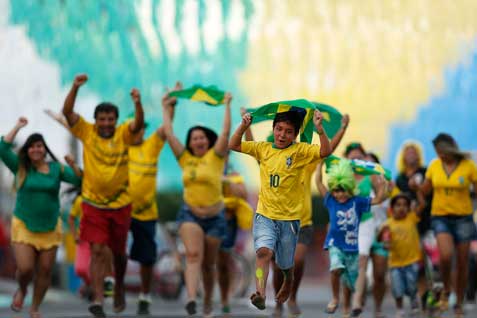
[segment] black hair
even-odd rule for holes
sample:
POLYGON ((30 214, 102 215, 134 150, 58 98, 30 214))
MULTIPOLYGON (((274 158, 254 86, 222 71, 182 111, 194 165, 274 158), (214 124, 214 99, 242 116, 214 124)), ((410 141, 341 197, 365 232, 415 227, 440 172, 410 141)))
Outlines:
POLYGON ((199 130, 203 131, 205 135, 209 142, 209 146, 208 149, 210 149, 214 146, 216 142, 218 137, 216 133, 212 130, 206 127, 200 126, 194 126, 189 129, 187 134, 186 141, 186 149, 191 153, 192 153, 192 149, 190 147, 190 142, 191 136, 193 131, 198 130, 199 130))
POLYGON ((16 188, 18 189, 22 186, 24 181, 25 181, 26 175, 29 170, 32 166, 32 163, 28 155, 28 150, 34 143, 38 142, 42 142, 45 148, 47 154, 51 157, 53 161, 58 161, 57 157, 53 154, 47 145, 42 135, 38 133, 32 133, 27 139, 18 152, 19 163, 18 172, 17 170, 16 188))
POLYGON ((446 149, 446 152, 450 154, 455 160, 459 161, 464 159, 468 159, 470 157, 469 154, 459 151, 459 148, 457 143, 453 137, 449 134, 445 133, 439 133, 432 141, 433 144, 436 149, 442 146, 446 149))
POLYGON ((379 158, 376 154, 372 152, 368 152, 367 154, 366 152, 366 156, 368 156, 372 158, 374 162, 380 164, 380 162, 379 158))
POLYGON ((396 204, 399 199, 403 199, 406 200, 408 206, 410 207, 411 205, 411 200, 410 196, 406 193, 400 193, 391 198, 390 205, 392 209, 396 204))
POLYGON ((96 119, 99 113, 114 113, 116 118, 116 120, 119 116, 119 110, 117 106, 109 102, 103 102, 99 104, 98 104, 95 109, 94 112, 94 118, 96 119))
POLYGON ((366 152, 364 149, 364 148, 361 143, 357 142, 353 142, 349 144, 346 147, 344 154, 345 157, 348 157, 349 153, 352 151, 357 149, 358 150, 364 155, 362 156, 366 156, 367 153, 366 152))
POLYGON ((295 110, 289 110, 291 111, 277 113, 273 121, 273 128, 275 127, 277 123, 282 122, 287 122, 291 124, 294 128, 294 131, 295 135, 298 135, 301 126, 303 122, 304 116, 306 113, 306 111, 304 115, 301 111, 295 110))

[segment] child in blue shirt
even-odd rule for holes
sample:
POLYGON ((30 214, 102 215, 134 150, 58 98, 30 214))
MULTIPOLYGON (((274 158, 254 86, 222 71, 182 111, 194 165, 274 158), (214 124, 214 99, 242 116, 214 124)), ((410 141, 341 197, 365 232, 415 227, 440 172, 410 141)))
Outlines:
POLYGON ((324 246, 329 252, 331 279, 333 298, 327 306, 325 312, 331 314, 335 312, 338 307, 339 303, 340 279, 344 286, 343 297, 344 295, 344 316, 349 315, 351 295, 354 289, 354 285, 358 275, 359 266, 358 259, 358 231, 361 214, 370 210, 370 206, 381 203, 385 200, 384 187, 384 181, 380 177, 378 192, 374 198, 355 196, 356 184, 353 170, 349 161, 343 159, 337 164, 332 166, 328 173, 328 190, 322 181, 322 165, 317 166, 316 181, 318 190, 324 198, 324 204, 327 208, 329 213, 329 227, 324 246))

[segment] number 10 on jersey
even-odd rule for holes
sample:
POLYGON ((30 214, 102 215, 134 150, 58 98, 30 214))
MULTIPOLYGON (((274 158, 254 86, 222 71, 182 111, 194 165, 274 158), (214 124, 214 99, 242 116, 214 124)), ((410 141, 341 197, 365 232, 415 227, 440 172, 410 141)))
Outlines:
POLYGON ((270 175, 270 187, 274 187, 275 188, 279 187, 280 179, 279 175, 275 174, 276 175, 270 175))

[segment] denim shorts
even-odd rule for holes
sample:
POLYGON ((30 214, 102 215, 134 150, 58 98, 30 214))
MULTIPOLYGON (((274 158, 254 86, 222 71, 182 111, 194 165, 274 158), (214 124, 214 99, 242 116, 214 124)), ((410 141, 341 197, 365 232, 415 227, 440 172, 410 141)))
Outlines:
POLYGON ((354 291, 354 287, 359 273, 359 252, 346 252, 334 246, 330 246, 328 249, 329 253, 330 265, 330 271, 341 270, 341 279, 342 283, 346 285, 350 290, 354 291))
POLYGON ((390 268, 391 284, 392 293, 395 298, 401 298, 405 295, 409 296, 412 300, 416 300, 417 290, 417 283, 419 268, 419 264, 417 262, 406 266, 390 268))
POLYGON ((210 236, 222 240, 226 237, 226 232, 227 224, 225 219, 224 210, 221 210, 217 215, 210 217, 204 218, 194 215, 189 206, 184 203, 178 213, 177 218, 179 228, 183 223, 187 222, 196 223, 201 227, 204 232, 206 236, 210 236))
POLYGON ((314 235, 314 230, 312 225, 308 225, 300 228, 299 234, 298 243, 303 244, 307 246, 311 246, 313 241, 314 235))
POLYGON ((254 217, 253 227, 254 247, 256 251, 264 247, 274 251, 275 262, 280 269, 284 270, 292 268, 294 264, 294 259, 295 251, 298 240, 300 225, 300 221, 298 220, 287 221, 275 220, 270 219, 260 214, 256 213, 254 217))
POLYGON ((130 230, 132 234, 133 240, 132 244, 130 248, 130 258, 133 260, 138 262, 143 265, 149 266, 153 265, 156 261, 157 255, 157 247, 155 239, 156 233, 157 220, 149 221, 142 221, 132 218, 131 221, 130 230))
POLYGON ((431 220, 431 226, 433 230, 436 235, 440 233, 446 233, 451 234, 456 244, 460 243, 467 242, 477 239, 477 230, 471 214, 467 216, 433 216, 431 220))
POLYGON ((236 217, 233 217, 225 221, 227 225, 226 229, 226 233, 220 247, 220 250, 225 251, 229 251, 234 247, 237 235, 238 229, 237 221, 236 217))

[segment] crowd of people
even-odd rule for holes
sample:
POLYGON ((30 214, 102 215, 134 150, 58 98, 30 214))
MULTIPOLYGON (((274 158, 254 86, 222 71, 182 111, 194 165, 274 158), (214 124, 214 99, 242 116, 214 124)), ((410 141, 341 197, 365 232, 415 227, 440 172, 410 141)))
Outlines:
MULTIPOLYGON (((471 196, 477 189, 477 168, 467 153, 461 151, 452 136, 441 132, 432 142, 437 155, 426 170, 419 144, 410 141, 403 146, 399 162, 399 174, 393 182, 379 173, 367 175, 352 167, 354 161, 379 162, 378 156, 366 151, 360 142, 347 145, 343 158, 336 163, 326 165, 327 180, 323 181, 325 161, 336 150, 350 123, 350 117, 344 114, 339 131, 330 140, 323 126, 323 114, 315 109, 312 120, 320 144, 296 142, 306 114, 301 108, 276 113, 272 125, 273 133, 267 141, 255 141, 251 129, 252 115, 242 110, 242 122, 231 136, 231 93, 226 93, 223 99, 225 110, 220 135, 208 127, 196 126, 189 129, 184 143, 174 134, 173 121, 177 99, 166 92, 162 100, 163 123, 148 138, 144 138, 148 124, 142 107, 140 91, 130 90, 135 114, 122 124, 118 123, 119 110, 113 103, 103 102, 94 110, 94 123, 87 122, 75 109, 76 95, 89 78, 83 74, 75 77, 60 115, 52 116, 83 144, 83 166, 79 167, 70 155, 64 158, 68 165, 61 164, 38 133, 30 135, 17 153, 11 149, 16 135, 29 122, 23 116, 0 141, 0 158, 15 176, 16 204, 13 212, 11 241, 17 265, 16 277, 19 287, 12 297, 11 310, 22 311, 29 284, 33 281, 33 300, 29 311, 32 318, 42 318, 39 308, 50 284, 56 253, 62 237, 59 196, 61 182, 71 183, 79 190, 69 220, 77 244, 76 271, 89 288, 91 300, 88 310, 95 317, 105 317, 104 296, 112 296, 114 313, 124 312, 126 305, 124 278, 128 257, 140 264, 141 289, 137 305, 138 315, 149 315, 154 264, 157 258, 155 238, 156 225, 159 215, 155 197, 159 155, 167 142, 182 169, 183 203, 177 214, 178 231, 185 248, 185 279, 187 299, 184 308, 189 316, 197 313, 199 282, 203 283, 202 314, 210 318, 213 311, 213 294, 216 277, 221 291, 222 312, 230 313, 230 279, 227 270, 238 227, 252 230, 256 256, 255 289, 249 300, 259 311, 266 308, 268 277, 272 269, 276 304, 273 315, 281 317, 285 302, 293 316, 301 313, 297 296, 304 269, 307 250, 313 243, 311 185, 314 180, 329 214, 328 232, 324 246, 329 256, 332 297, 324 310, 331 315, 342 305, 343 317, 361 317, 366 294, 368 262, 373 264, 374 317, 384 317, 382 305, 386 290, 386 272, 390 273, 392 294, 396 302, 396 318, 405 316, 403 298, 409 296, 412 312, 418 312, 426 302, 421 300, 427 288, 422 269, 424 254, 421 239, 431 229, 435 235, 440 256, 438 265, 443 286, 438 305, 441 311, 448 310, 450 293, 455 292, 456 300, 453 310, 457 318, 464 317, 463 305, 465 289, 468 282, 468 260, 471 241, 477 239, 471 196), (230 150, 254 157, 260 169, 260 187, 258 204, 254 212, 248 204, 245 180, 228 169, 230 150), (126 246, 129 231, 134 239, 128 252, 126 246), (452 275, 453 257, 459 270, 452 275)), ((177 83, 173 90, 182 90, 181 84, 177 83)))

